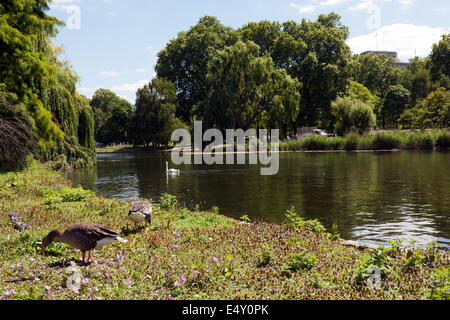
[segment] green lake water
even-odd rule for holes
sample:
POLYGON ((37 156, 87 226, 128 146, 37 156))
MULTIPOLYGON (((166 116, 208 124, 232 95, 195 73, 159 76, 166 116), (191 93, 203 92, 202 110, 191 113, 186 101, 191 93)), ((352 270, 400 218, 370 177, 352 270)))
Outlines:
POLYGON ((247 215, 253 220, 258 219, 273 222, 283 222, 285 211, 293 206, 300 215, 308 219, 318 219, 328 230, 336 222, 342 238, 374 243, 386 244, 389 240, 402 239, 415 239, 422 246, 434 240, 444 247, 450 246, 450 229, 449 225, 450 211, 450 152, 432 152, 413 151, 409 152, 356 152, 279 153, 280 168, 276 176, 260 176, 260 165, 188 165, 174 166, 171 162, 169 153, 98 154, 97 167, 77 172, 71 177, 74 186, 80 185, 106 197, 124 200, 136 197, 157 199, 164 192, 176 195, 182 205, 193 209, 198 203, 203 210, 217 205, 221 214, 236 218, 247 215), (165 174, 165 161, 169 161, 170 167, 180 169, 181 173, 175 177, 165 174))

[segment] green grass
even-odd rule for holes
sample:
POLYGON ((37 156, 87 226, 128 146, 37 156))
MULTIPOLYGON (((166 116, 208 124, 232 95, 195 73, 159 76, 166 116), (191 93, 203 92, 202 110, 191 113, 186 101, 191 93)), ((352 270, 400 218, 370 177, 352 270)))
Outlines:
POLYGON ((407 150, 431 150, 436 147, 441 148, 450 148, 450 132, 443 130, 428 130, 426 131, 380 131, 376 133, 371 133, 362 135, 350 134, 345 137, 338 137, 334 138, 315 136, 293 141, 283 142, 280 143, 280 151, 287 151, 327 150, 390 150, 394 149, 407 150))
POLYGON ((111 153, 130 152, 134 152, 132 151, 136 149, 131 145, 118 145, 114 146, 109 146, 100 148, 96 148, 96 152, 99 153, 111 153))
POLYGON ((0 224, 0 299, 242 299, 449 299, 448 255, 437 251, 436 247, 400 250, 398 244, 376 251, 361 252, 354 248, 341 246, 337 237, 327 233, 318 221, 301 219, 293 209, 288 212, 285 225, 251 222, 246 218, 240 222, 221 215, 218 208, 208 211, 191 211, 179 207, 176 197, 166 194, 153 202, 154 214, 151 230, 127 228, 129 203, 97 196, 81 189, 70 189, 64 176, 47 166, 34 164, 22 171, 0 174, 0 206, 2 214, 0 224), (79 261, 80 254, 65 244, 54 242, 42 256, 39 251, 42 239, 50 229, 63 228, 80 221, 92 221, 121 230, 128 242, 110 245, 93 252, 94 262, 79 268, 82 274, 79 291, 72 291, 68 285, 73 277, 72 262, 79 261), (389 270, 382 277, 381 289, 369 289, 363 280, 370 276, 371 265, 379 265, 389 270), (8 215, 15 209, 23 221, 35 227, 30 231, 20 233, 12 228, 8 215), (47 201, 54 196, 62 201, 47 201))

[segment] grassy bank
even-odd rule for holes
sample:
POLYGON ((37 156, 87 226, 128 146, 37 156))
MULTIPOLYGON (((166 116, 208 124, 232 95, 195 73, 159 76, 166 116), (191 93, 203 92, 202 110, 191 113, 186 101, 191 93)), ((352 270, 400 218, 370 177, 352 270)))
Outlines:
POLYGON ((115 153, 128 152, 132 152, 136 149, 131 145, 114 145, 116 146, 97 147, 96 148, 96 152, 99 153, 115 153))
POLYGON ((287 151, 322 150, 390 150, 394 149, 405 150, 431 150, 435 148, 450 148, 450 131, 440 130, 432 130, 428 131, 381 131, 376 133, 364 134, 365 135, 350 134, 345 137, 340 137, 332 138, 316 136, 311 136, 307 138, 280 143, 280 151, 287 151))
POLYGON ((431 245, 427 249, 399 248, 399 241, 389 248, 365 252, 341 245, 337 236, 327 233, 318 221, 305 221, 290 210, 283 225, 233 220, 220 215, 216 208, 208 212, 191 211, 180 208, 174 196, 164 195, 154 205, 154 216, 151 232, 126 228, 129 203, 98 197, 83 189, 72 189, 62 175, 44 166, 35 164, 21 172, 0 174, 0 260, 0 298, 7 299, 433 299, 448 299, 450 292, 448 257, 431 245), (43 255, 39 253, 40 241, 50 229, 66 227, 79 221, 93 221, 121 230, 128 242, 108 246, 94 252, 94 263, 80 267, 82 275, 79 291, 73 291, 66 286, 73 273, 68 269, 73 261, 79 261, 80 253, 63 244, 54 242, 43 255), (12 228, 8 215, 14 209, 23 220, 34 227, 31 231, 19 232, 12 228), (380 283, 367 281, 375 269, 381 271, 380 283))

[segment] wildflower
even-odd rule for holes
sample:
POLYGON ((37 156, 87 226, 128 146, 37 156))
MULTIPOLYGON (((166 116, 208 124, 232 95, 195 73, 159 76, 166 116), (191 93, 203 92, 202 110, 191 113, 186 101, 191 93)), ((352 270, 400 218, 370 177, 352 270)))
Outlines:
POLYGON ((12 290, 6 292, 5 295, 5 297, 1 300, 8 300, 10 296, 13 296, 17 294, 17 293, 14 289, 10 289, 12 290))
POLYGON ((127 280, 123 280, 124 285, 129 288, 131 287, 132 281, 127 280))

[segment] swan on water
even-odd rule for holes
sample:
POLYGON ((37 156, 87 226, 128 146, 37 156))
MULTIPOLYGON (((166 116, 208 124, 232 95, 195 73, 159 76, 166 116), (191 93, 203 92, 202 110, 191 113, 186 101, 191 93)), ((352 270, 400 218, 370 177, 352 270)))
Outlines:
POLYGON ((178 169, 169 169, 167 160, 166 162, 166 173, 171 174, 179 174, 180 172, 180 170, 178 169))

